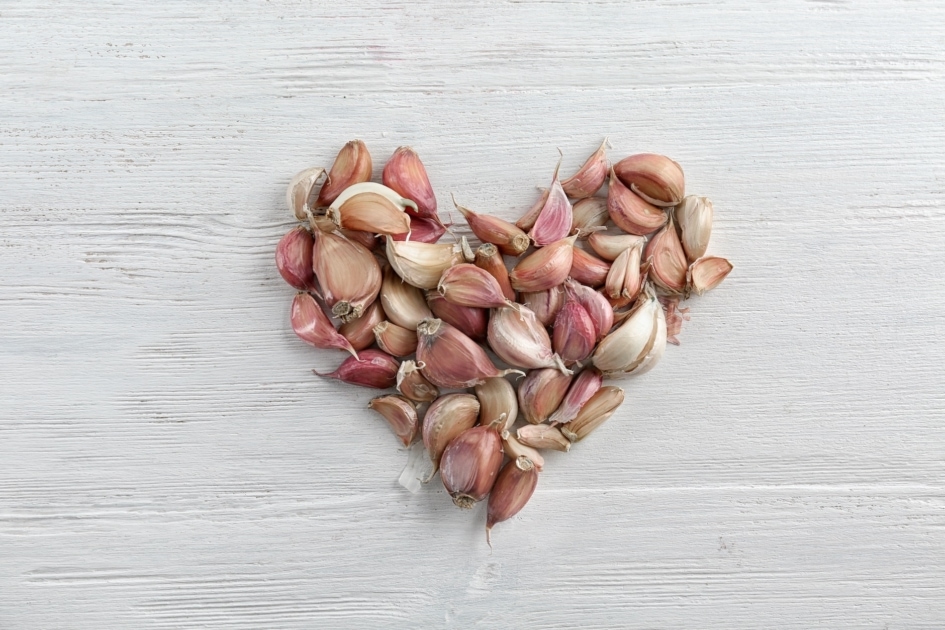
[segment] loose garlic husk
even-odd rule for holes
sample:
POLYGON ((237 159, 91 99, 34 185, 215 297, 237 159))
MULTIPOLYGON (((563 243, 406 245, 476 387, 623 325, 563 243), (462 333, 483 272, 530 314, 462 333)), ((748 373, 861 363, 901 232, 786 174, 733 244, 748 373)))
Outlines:
POLYGON ((516 515, 527 503, 533 494, 538 482, 538 468, 526 457, 520 457, 507 463, 498 474, 488 501, 486 530, 487 542, 491 546, 491 531, 495 524, 509 519, 516 515))
POLYGON ((293 299, 290 316, 292 328, 298 337, 312 346, 323 349, 340 349, 349 352, 354 358, 358 358, 357 352, 348 340, 342 335, 338 333, 313 296, 300 292, 293 299))
POLYGON ((530 231, 529 235, 536 247, 542 247, 551 244, 564 238, 569 234, 573 218, 571 205, 558 178, 560 160, 554 172, 552 184, 547 197, 530 231))
POLYGON ((665 225, 668 219, 667 213, 661 208, 649 203, 622 184, 612 169, 608 193, 608 210, 611 218, 616 225, 625 232, 636 235, 647 235, 665 225))
POLYGON ((425 413, 422 425, 422 440, 434 467, 433 473, 438 469, 443 453, 451 442, 462 433, 476 425, 480 410, 480 404, 477 398, 470 394, 449 394, 435 399, 425 413))
POLYGON ((675 219, 681 234, 681 242, 689 263, 693 263, 705 254, 711 234, 713 215, 713 204, 707 197, 686 196, 675 209, 675 219))
POLYGON ((530 369, 549 367, 556 367, 564 373, 570 373, 558 355, 553 352, 550 336, 544 326, 538 321, 533 312, 522 305, 517 308, 504 307, 493 310, 489 321, 487 337, 490 347, 497 356, 510 365, 530 369))
POLYGON ((561 183, 564 192, 571 198, 585 198, 594 195, 602 186, 607 176, 609 165, 606 155, 606 148, 609 140, 605 138, 598 149, 590 156, 575 174, 561 183))
POLYGON ((502 219, 489 215, 479 214, 458 204, 453 198, 454 206, 463 215, 471 230, 481 241, 495 245, 504 255, 516 256, 520 255, 528 249, 530 242, 528 235, 518 227, 502 219))
POLYGON ((463 248, 465 236, 461 243, 439 243, 433 244, 387 239, 386 249, 388 261, 400 277, 409 284, 422 289, 435 289, 444 271, 457 264, 465 262, 463 248))
POLYGON ((700 295, 718 286, 733 269, 732 264, 726 259, 719 257, 706 257, 698 260, 692 264, 688 271, 689 283, 691 290, 700 295))
POLYGON ((416 403, 431 403, 439 397, 439 389, 427 380, 422 374, 414 361, 406 360, 400 364, 396 377, 396 389, 407 398, 416 403))
POLYGON ((344 323, 339 327, 338 332, 346 338, 358 352, 374 344, 375 340, 373 329, 377 324, 384 320, 385 316, 380 300, 375 300, 366 308, 361 316, 344 323))
POLYGON ((328 177, 321 189, 315 205, 321 207, 332 204, 341 193, 353 185, 368 181, 372 173, 372 162, 370 154, 365 144, 359 140, 354 140, 345 144, 337 156, 329 172, 328 177))
POLYGON ((569 424, 561 426, 561 434, 571 442, 576 442, 581 440, 611 417, 616 410, 624 400, 624 392, 620 387, 606 386, 600 388, 582 407, 575 418, 569 424))
POLYGON ((644 255, 650 266, 649 276, 655 284, 670 292, 679 293, 685 289, 688 264, 685 253, 679 239, 672 220, 670 220, 667 226, 654 236, 647 245, 644 255))
POLYGON ((505 378, 490 378, 475 387, 475 393, 480 402, 480 424, 492 426, 501 432, 510 428, 518 418, 518 400, 513 386, 505 378))
MULTIPOLYGON (((519 428, 517 431, 517 439, 523 444, 538 449, 545 449, 566 452, 570 450, 572 444, 571 440, 567 439, 559 428, 544 424, 530 424, 519 428)), ((571 422, 572 426, 577 419, 571 422)))
POLYGON ((395 357, 405 357, 415 353, 418 341, 416 331, 399 326, 388 321, 382 321, 376 325, 373 329, 378 346, 382 350, 395 357))
POLYGON ((321 288, 323 297, 335 316, 346 322, 360 317, 368 305, 373 302, 380 289, 382 277, 379 265, 373 254, 361 245, 337 235, 316 230, 314 233, 313 268, 321 288))
POLYGON ((461 389, 475 386, 488 378, 504 376, 508 374, 522 372, 513 369, 503 370, 496 368, 481 346, 457 329, 438 319, 429 319, 421 322, 417 329, 418 338, 417 363, 425 377, 437 386, 449 389, 461 389))
POLYGON ((524 444, 517 439, 509 430, 503 430, 500 435, 503 442, 503 449, 507 457, 512 460, 524 457, 533 463, 538 472, 542 471, 544 467, 544 460, 542 455, 534 448, 524 444))
POLYGON ((646 371, 656 363, 665 348, 666 334, 665 316, 652 288, 647 284, 634 311, 618 328, 602 339, 592 357, 593 364, 608 378, 617 378, 646 371), (660 328, 662 328, 662 344, 660 344, 660 328))
POLYGON ((520 261, 510 273, 510 279, 513 289, 520 292, 532 293, 546 290, 559 285, 567 278, 570 272, 573 260, 573 245, 577 237, 571 236, 542 247, 520 261))
POLYGON ((597 342, 609 333, 614 323, 614 312, 607 300, 600 292, 579 283, 570 278, 565 281, 565 293, 581 304, 587 312, 594 324, 597 342))
POLYGON ((310 232, 303 227, 299 226, 290 231, 281 238, 276 248, 276 263, 278 271, 285 281, 293 287, 299 290, 311 290, 316 288, 315 279, 312 263, 312 256, 314 241, 310 232))
POLYGON ((384 395, 372 399, 368 404, 368 408, 378 412, 386 420, 393 431, 401 441, 406 448, 416 439, 419 431, 419 422, 416 407, 412 402, 402 396, 392 395, 384 395))
POLYGON ((488 495, 495 482, 503 461, 503 451, 500 436, 492 427, 476 426, 465 431, 449 443, 440 460, 440 473, 443 484, 457 506, 463 508, 470 508, 488 495))
POLYGON ((299 221, 309 221, 316 203, 317 197, 315 189, 320 179, 327 173, 323 167, 310 167, 299 172, 291 179, 286 192, 286 202, 289 209, 299 221))
POLYGON ((394 387, 399 366, 397 361, 389 355, 379 350, 367 349, 359 352, 359 358, 349 357, 334 371, 330 373, 320 373, 314 370, 312 372, 318 376, 340 380, 346 383, 378 389, 386 389, 394 387))
POLYGON ((531 370, 520 384, 518 392, 519 407, 527 422, 534 424, 544 423, 560 405, 572 381, 572 375, 561 373, 558 369, 550 368, 531 370))
POLYGON ((416 152, 410 147, 398 147, 385 165, 382 175, 383 183, 403 197, 412 200, 416 204, 415 208, 409 208, 405 210, 411 215, 429 220, 442 226, 437 213, 437 201, 424 166, 416 152))
POLYGON ((577 233, 580 239, 586 239, 591 234, 596 233, 596 229, 604 227, 610 218, 607 208, 607 199, 600 197, 587 197, 576 202, 572 209, 572 222, 571 233, 577 233))
POLYGON ((622 252, 613 263, 606 278, 604 292, 610 298, 616 300, 623 298, 629 302, 636 298, 642 287, 643 280, 640 268, 643 248, 643 244, 638 244, 622 252))
POLYGON ((588 243, 591 247, 599 256, 605 260, 613 262, 626 250, 638 246, 642 248, 646 243, 646 237, 629 234, 612 235, 600 232, 593 232, 588 238, 588 243))
POLYGON ((566 424, 572 421, 584 405, 602 386, 602 374, 597 368, 588 368, 583 371, 575 378, 562 402, 548 420, 552 424, 566 424))
POLYGON ((415 330, 420 321, 433 316, 420 289, 403 281, 396 273, 391 266, 387 266, 384 271, 380 294, 380 301, 389 320, 397 325, 411 330, 415 330))
POLYGON ((495 278, 501 289, 504 296, 511 301, 515 301, 516 297, 516 292, 512 289, 508 271, 500 251, 494 244, 489 243, 485 243, 476 250, 476 256, 475 265, 480 268, 486 271, 495 278))
POLYGON ((571 278, 581 283, 590 287, 598 287, 604 284, 607 278, 611 268, 610 264, 575 246, 574 248, 571 269, 569 274, 571 278))
POLYGON ((444 271, 438 284, 437 291, 450 302, 464 306, 476 308, 489 308, 505 306, 516 307, 504 294, 501 287, 494 277, 488 271, 469 263, 461 263, 444 271))
POLYGON ((623 159, 613 165, 614 171, 621 182, 650 203, 662 207, 671 207, 679 204, 683 200, 685 184, 683 171, 679 164, 665 156, 656 154, 636 154, 623 159))

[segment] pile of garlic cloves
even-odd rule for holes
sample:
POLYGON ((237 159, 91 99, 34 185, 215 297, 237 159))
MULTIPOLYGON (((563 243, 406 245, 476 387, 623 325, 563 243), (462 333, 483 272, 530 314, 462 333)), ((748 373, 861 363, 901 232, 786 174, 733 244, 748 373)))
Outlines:
POLYGON ((532 496, 544 464, 542 449, 566 452, 605 422, 624 401, 624 390, 604 382, 642 374, 653 368, 690 316, 678 302, 716 287, 733 269, 727 259, 706 255, 714 209, 706 197, 685 196, 683 171, 675 161, 658 154, 636 154, 610 164, 606 139, 573 176, 559 180, 560 160, 538 201, 515 224, 453 203, 481 245, 457 236, 439 217, 436 198, 422 162, 413 148, 399 147, 383 167, 382 183, 371 182, 373 163, 365 143, 355 140, 344 145, 330 170, 309 167, 293 177, 286 192, 289 209, 301 223, 279 241, 275 258, 280 275, 297 291, 289 310, 292 329, 303 341, 318 348, 349 354, 334 371, 320 376, 389 392, 372 399, 368 406, 382 416, 405 447, 421 439, 432 471, 424 481, 437 472, 457 507, 467 508, 488 498, 486 531, 517 514, 532 496))

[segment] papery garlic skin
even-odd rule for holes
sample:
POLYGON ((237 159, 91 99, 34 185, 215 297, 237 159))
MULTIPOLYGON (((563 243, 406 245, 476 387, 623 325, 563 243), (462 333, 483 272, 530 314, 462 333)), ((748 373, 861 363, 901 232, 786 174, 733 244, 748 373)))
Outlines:
POLYGON ((562 372, 569 373, 560 357, 553 352, 551 339, 547 331, 528 308, 520 305, 518 308, 504 307, 493 310, 490 317, 487 336, 489 346, 497 356, 510 365, 530 369, 549 367, 558 367, 562 372))
POLYGON ((512 461, 522 458, 526 459, 533 464, 535 468, 538 472, 542 472, 544 467, 544 460, 542 455, 536 449, 521 442, 509 430, 505 430, 500 434, 503 444, 503 449, 506 456, 512 461))
POLYGON ((456 208, 465 218, 471 230, 481 241, 495 245, 504 255, 517 256, 522 254, 530 246, 530 240, 527 234, 517 226, 497 217, 477 213, 456 203, 454 198, 454 204, 456 208))
POLYGON ((359 358, 349 357, 334 372, 323 374, 313 370, 313 373, 319 376, 340 380, 346 383, 379 389, 386 389, 394 387, 399 364, 393 357, 379 350, 367 349, 359 352, 359 358))
POLYGON ((519 385, 518 394, 519 407, 527 422, 534 424, 544 423, 560 405, 566 394, 572 382, 572 376, 551 368, 546 368, 530 371, 519 385))
POLYGON ((519 370, 498 370, 481 347, 474 341, 455 328, 438 319, 429 319, 421 322, 417 329, 418 338, 417 363, 425 377, 434 384, 447 389, 463 389, 475 386, 488 378, 504 376, 511 373, 519 373, 519 370))
POLYGON ((313 268, 326 302, 332 309, 332 313, 344 322, 360 317, 366 308, 376 297, 380 289, 382 278, 381 270, 373 254, 361 245, 337 235, 316 230, 314 233, 313 268))
POLYGON ((518 418, 518 401, 514 387, 505 378, 490 378, 475 387, 475 393, 480 402, 480 423, 486 426, 491 426, 501 432, 510 428, 518 418))
POLYGON ((487 271, 469 263, 461 263, 450 268, 443 272, 437 287, 438 292, 445 297, 447 301, 464 306, 478 308, 488 308, 513 305, 503 293, 502 289, 494 277, 487 271))
POLYGON ((573 245, 577 237, 572 236, 552 243, 534 252, 520 261, 510 273, 510 279, 513 289, 520 292, 532 293, 546 290, 559 285, 567 278, 570 272, 573 260, 573 245))
POLYGON ((573 421, 561 427, 561 434, 571 442, 576 442, 581 440, 611 417, 624 400, 624 392, 620 387, 606 386, 600 388, 583 406, 573 421))
POLYGON ((440 475, 444 485, 458 507, 469 508, 486 497, 493 486, 503 461, 502 443, 498 433, 490 427, 477 426, 463 432, 448 445, 440 461, 440 475))
POLYGON ((294 331, 299 338, 312 346, 323 349, 340 349, 348 352, 357 359, 358 354, 347 339, 336 331, 334 326, 318 304, 313 296, 299 292, 292 301, 290 320, 294 331))
POLYGON ((386 249, 387 257, 391 265, 400 277, 409 284, 422 289, 435 289, 444 271, 453 266, 464 262, 462 243, 449 244, 445 243, 428 244, 409 241, 396 241, 387 238, 386 249))
POLYGON ((396 377, 396 389, 407 398, 416 403, 427 403, 432 402, 438 398, 440 394, 438 388, 427 380, 422 374, 414 361, 406 360, 400 364, 396 377))
POLYGON ((475 265, 480 268, 486 271, 495 278, 501 289, 504 296, 511 301, 515 301, 516 297, 516 292, 512 289, 508 271, 503 258, 498 248, 494 245, 490 243, 485 243, 476 250, 476 256, 475 265))
POLYGON ((572 441, 565 437, 559 428, 544 424, 530 424, 519 428, 517 431, 517 439, 523 444, 538 449, 545 449, 566 452, 570 450, 572 441))
POLYGON ((611 268, 610 264, 577 247, 574 247, 570 277, 587 286, 592 287, 598 287, 604 284, 607 278, 611 268))
POLYGON ((585 361, 593 352, 597 339, 597 330, 591 317, 584 307, 575 299, 569 298, 567 302, 558 315, 555 322, 552 339, 552 347, 564 362, 568 366, 585 361))
POLYGON ((386 420, 393 431, 401 441, 406 448, 417 438, 420 426, 415 405, 404 397, 395 395, 386 395, 372 399, 368 404, 368 408, 378 412, 386 420))
MULTIPOLYGON (((592 357, 593 364, 608 378, 619 378, 637 372, 648 355, 655 356, 654 349, 657 345, 660 324, 665 331, 665 315, 652 289, 648 284, 636 308, 626 320, 600 342, 592 357)), ((663 345, 665 348, 665 332, 663 345)))
POLYGON ((526 458, 522 457, 507 463, 500 472, 490 493, 487 511, 487 522, 486 527, 487 541, 491 547, 491 531, 495 524, 509 519, 516 515, 527 503, 537 487, 538 475, 537 467, 526 458))
POLYGON ((293 287, 299 290, 310 290, 316 288, 314 272, 312 266, 312 255, 314 244, 314 240, 310 232, 302 227, 296 227, 281 238, 276 248, 276 263, 278 271, 285 281, 293 287))
POLYGON ((314 191, 319 182, 326 174, 324 167, 310 167, 295 174, 288 185, 286 193, 286 202, 289 209, 299 221, 308 221, 316 204, 317 196, 314 191))
POLYGON ((570 278, 564 283, 566 294, 581 304, 587 312, 594 324, 597 342, 612 329, 614 322, 614 312, 607 300, 601 293, 570 278))
POLYGON ((645 153, 629 156, 614 164, 613 169, 622 183, 651 203, 663 207, 671 207, 679 204, 684 196, 685 183, 682 168, 678 163, 663 155, 645 153))
POLYGON ((632 248, 637 247, 643 248, 646 243, 646 237, 629 234, 612 235, 601 232, 596 232, 589 235, 588 239, 588 243, 591 247, 599 256, 605 260, 613 262, 625 251, 632 248))
POLYGON ((667 223, 668 215, 663 209, 648 202, 623 185, 612 170, 608 192, 608 211, 613 222, 623 231, 635 235, 646 235, 655 231, 667 223))
POLYGON ((567 424, 573 420, 584 405, 602 386, 602 374, 597 368, 588 368, 581 372, 573 381, 561 404, 549 418, 549 424, 567 424))
POLYGON ((375 338, 380 349, 395 357, 405 357, 415 353, 418 342, 416 332, 407 328, 402 327, 387 321, 382 321, 375 326, 374 330, 375 338))
POLYGON ((719 257, 705 257, 692 264, 688 272, 690 289, 699 295, 703 295, 705 292, 714 288, 724 280, 733 268, 732 264, 726 259, 719 257))
POLYGON ((585 198, 594 195, 602 186, 607 176, 609 169, 609 163, 606 156, 607 138, 605 138, 598 149, 589 157, 574 175, 561 182, 561 186, 569 198, 585 198))
POLYGON ((377 324, 384 320, 385 315, 379 300, 375 300, 366 308, 361 316, 350 320, 339 327, 338 332, 349 341, 356 351, 360 351, 374 344, 375 340, 373 329, 377 324))
POLYGON ((438 318, 456 328, 461 332, 472 339, 479 341, 484 341, 487 333, 488 315, 488 309, 469 307, 449 302, 440 293, 429 290, 426 294, 426 300, 435 318, 438 318))
POLYGON ((669 224, 653 237, 647 245, 644 255, 650 266, 649 276, 655 284, 670 292, 679 293, 685 289, 688 264, 685 253, 679 239, 672 220, 668 223, 669 224))
POLYGON ((558 168, 556 168, 548 195, 530 231, 529 235, 536 247, 542 247, 563 239, 569 234, 573 217, 571 204, 558 179, 558 168))
POLYGON ((365 144, 360 139, 347 142, 337 156, 321 189, 315 205, 321 207, 333 203, 342 192, 353 185, 370 180, 372 171, 372 162, 370 154, 365 144))
POLYGON ((396 149, 384 167, 382 175, 382 180, 384 184, 402 196, 415 202, 416 207, 407 210, 408 213, 440 223, 437 211, 437 202, 425 168, 416 152, 410 147, 403 146, 396 149))
POLYGON ((420 321, 433 316, 420 289, 403 281, 396 273, 392 267, 387 266, 384 271, 380 294, 380 301, 389 320, 397 325, 411 330, 415 330, 420 321))
POLYGON ((549 289, 542 291, 530 293, 523 293, 521 296, 521 303, 534 312, 539 321, 545 326, 549 326, 553 324, 556 316, 565 303, 565 293, 562 286, 556 286, 549 289))
POLYGON ((434 466, 434 473, 438 469, 443 453, 451 442, 462 433, 476 425, 480 410, 480 404, 477 398, 470 394, 448 394, 434 400, 425 414, 422 425, 422 439, 425 447, 434 466))
POLYGON ((707 197, 686 196, 675 209, 675 221, 679 228, 681 235, 680 241, 685 251, 688 262, 692 263, 704 256, 710 239, 713 219, 713 204, 707 197))

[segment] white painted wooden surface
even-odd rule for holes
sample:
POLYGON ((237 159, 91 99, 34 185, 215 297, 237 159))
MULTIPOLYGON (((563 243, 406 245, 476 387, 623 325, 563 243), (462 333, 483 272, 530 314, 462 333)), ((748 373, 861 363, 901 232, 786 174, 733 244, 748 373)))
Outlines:
POLYGON ((542 627, 569 628, 940 628, 945 626, 945 333, 942 253, 945 221, 945 5, 937 1, 631 2, 121 2, 8 0, 0 5, 0 609, 0 628, 163 628, 542 627), (330 369, 341 355, 316 352, 295 340, 286 320, 291 294, 273 268, 273 246, 290 223, 281 198, 288 178, 304 165, 328 164, 343 141, 360 136, 381 164, 397 145, 412 144, 425 160, 444 208, 452 191, 469 206, 514 218, 548 179, 561 146, 567 171, 575 167, 608 134, 618 156, 649 149, 675 156, 686 168, 689 191, 711 196, 718 216, 711 251, 731 257, 736 271, 716 292, 693 302, 693 318, 655 371, 629 384, 626 409, 569 455, 551 456, 535 497, 518 518, 496 527, 492 554, 484 542, 482 512, 454 509, 440 486, 411 495, 395 484, 406 455, 381 421, 363 408, 373 393, 313 379, 309 368, 330 369))

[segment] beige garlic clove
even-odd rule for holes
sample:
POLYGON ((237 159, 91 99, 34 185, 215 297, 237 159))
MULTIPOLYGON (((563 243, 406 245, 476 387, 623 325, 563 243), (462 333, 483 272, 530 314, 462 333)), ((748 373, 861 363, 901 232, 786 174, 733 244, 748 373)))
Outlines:
POLYGON ((495 278, 501 289, 503 294, 508 300, 513 301, 516 299, 516 292, 512 289, 507 267, 499 250, 494 244, 489 243, 485 243, 476 250, 476 256, 475 265, 480 268, 486 271, 495 278))
POLYGON ((704 256, 710 239, 713 217, 713 204, 707 197, 686 196, 675 209, 675 219, 681 235, 681 242, 689 262, 691 263, 704 256))
POLYGON ((418 341, 416 331, 399 326, 388 321, 383 321, 374 326, 374 333, 379 348, 395 357, 405 357, 414 354, 416 351, 418 341))
POLYGON ((322 167, 310 167, 299 172, 291 179, 286 192, 286 200, 288 208, 299 221, 309 221, 316 203, 317 197, 316 191, 319 185, 319 181, 325 177, 327 171, 322 167))
POLYGON ((587 359, 594 350, 597 339, 597 331, 595 324, 587 310, 573 297, 569 297, 565 305, 559 313, 555 321, 552 338, 552 346, 554 350, 561 358, 567 366, 579 364, 587 359))
POLYGON ((380 289, 382 277, 379 265, 373 254, 361 245, 337 235, 316 230, 314 233, 313 268, 321 288, 323 297, 335 316, 346 322, 360 317, 368 305, 373 302, 380 289))
POLYGON ((609 333, 614 323, 614 311, 603 294, 570 278, 565 281, 565 293, 582 305, 587 312, 594 325, 597 342, 609 333))
POLYGON ((387 258, 394 269, 403 280, 416 287, 423 289, 435 289, 444 271, 453 266, 465 262, 462 243, 437 243, 433 244, 387 239, 386 248, 387 258))
POLYGON ((403 197, 415 202, 416 208, 409 208, 407 212, 417 217, 428 219, 442 226, 437 213, 437 202, 425 168, 416 152, 410 147, 399 147, 394 152, 383 169, 382 178, 383 183, 403 197))
POLYGON ((500 472, 490 493, 487 509, 487 520, 486 529, 487 541, 491 548, 491 531, 495 524, 508 520, 520 512, 532 496, 537 485, 538 477, 537 467, 525 457, 521 457, 506 464, 500 472))
POLYGON ((548 198, 550 190, 542 188, 540 197, 515 224, 519 228, 524 231, 528 231, 532 229, 536 221, 548 198))
POLYGON ((487 426, 492 426, 501 432, 510 428, 518 418, 518 400, 513 386, 505 378, 490 378, 475 387, 475 393, 481 404, 480 417, 480 423, 487 426))
POLYGON ((546 290, 559 285, 567 278, 570 272, 573 260, 573 245, 577 237, 572 236, 552 243, 534 252, 520 261, 510 273, 510 279, 513 289, 520 292, 532 293, 546 290))
POLYGON ((464 306, 476 308, 489 308, 514 305, 504 294, 501 287, 494 277, 487 271, 473 264, 463 263, 449 268, 442 275, 437 287, 438 292, 450 302, 464 306))
POLYGON ((491 427, 477 426, 465 431, 449 443, 440 460, 440 473, 443 484, 457 506, 463 508, 471 508, 475 503, 484 499, 493 487, 504 459, 500 435, 491 427))
POLYGON ((702 296, 705 292, 714 288, 724 280, 733 268, 732 264, 726 259, 719 257, 706 257, 700 259, 693 263, 688 272, 689 278, 689 285, 692 291, 702 296))
POLYGON ((649 203, 622 184, 612 170, 608 192, 608 210, 610 217, 617 226, 626 233, 637 235, 647 235, 665 225, 668 219, 667 213, 661 208, 649 203))
POLYGON ((314 242, 312 235, 308 230, 300 226, 290 231, 281 238, 276 248, 276 263, 278 271, 285 281, 293 287, 299 290, 312 290, 316 288, 315 278, 312 265, 312 257, 314 242))
POLYGON ((558 179, 560 160, 554 172, 552 184, 545 202, 528 234, 536 247, 542 247, 563 239, 569 235, 573 217, 571 204, 558 179))
POLYGON ((635 308, 626 320, 599 343, 592 358, 593 364, 608 378, 622 377, 639 372, 644 364, 654 364, 661 354, 659 347, 660 327, 663 331, 663 348, 665 348, 665 316, 652 288, 647 284, 635 308))
POLYGON ((346 383, 378 389, 386 389, 394 387, 399 366, 397 360, 380 350, 367 349, 359 352, 359 358, 348 357, 334 372, 323 374, 313 370, 313 373, 319 376, 340 380, 346 383))
POLYGON ((625 298, 628 303, 636 298, 642 288, 643 280, 641 274, 641 260, 643 249, 642 244, 637 244, 621 253, 613 263, 606 279, 604 293, 611 299, 625 298))
POLYGON ((602 374, 597 368, 588 368, 581 372, 573 381, 561 404, 549 418, 549 423, 556 424, 566 424, 574 420, 583 406, 602 386, 602 374))
POLYGON ((480 410, 480 404, 477 398, 470 394, 449 394, 435 399, 424 415, 422 426, 422 440, 434 467, 433 473, 438 469, 442 456, 448 445, 462 433, 476 425, 480 410))
POLYGON ((546 329, 537 319, 534 313, 522 305, 518 308, 504 307, 493 310, 489 321, 487 337, 489 346, 500 359, 513 366, 529 369, 556 367, 564 373, 570 373, 560 358, 552 349, 551 339, 546 329))
POLYGON ((646 237, 629 234, 612 235, 600 232, 594 232, 588 238, 588 243, 595 252, 603 259, 609 261, 614 261, 625 251, 634 247, 638 247, 642 248, 646 243, 646 237))
POLYGON ((576 442, 581 440, 611 417, 624 400, 624 391, 618 387, 606 386, 600 388, 583 406, 573 421, 561 427, 561 434, 571 442, 576 442))
POLYGON ((322 187, 315 205, 321 207, 331 205, 343 191, 353 185, 370 180, 372 172, 372 162, 370 154, 365 144, 359 140, 354 140, 345 144, 337 156, 329 172, 327 180, 322 187))
POLYGON ((338 332, 346 338, 357 351, 367 348, 375 343, 374 327, 383 320, 385 316, 380 300, 375 300, 366 308, 361 316, 344 323, 339 327, 338 332))
POLYGON ((410 400, 416 403, 431 403, 439 397, 439 389, 427 380, 422 374, 413 360, 402 361, 396 376, 396 387, 398 391, 410 400))
POLYGON ((487 333, 488 309, 470 307, 464 306, 447 301, 442 295, 434 291, 426 291, 426 300, 435 318, 439 319, 456 328, 461 332, 472 339, 481 341, 485 339, 487 333))
POLYGON ((526 251, 530 245, 530 239, 524 231, 516 226, 500 218, 488 215, 476 213, 469 209, 459 205, 453 198, 453 202, 456 208, 465 218, 471 230, 481 241, 495 245, 504 255, 516 256, 520 255, 526 251))
POLYGON ((572 381, 572 376, 568 374, 562 374, 559 370, 550 368, 531 370, 519 386, 518 395, 519 407, 527 422, 534 424, 544 423, 560 405, 572 381))
POLYGON ((685 184, 683 171, 678 163, 663 155, 645 153, 630 156, 619 161, 613 167, 615 173, 623 184, 654 205, 665 207, 675 206, 683 200, 685 184))
MULTIPOLYGON (((517 431, 517 439, 523 444, 538 449, 557 450, 555 451, 567 452, 570 450, 572 441, 565 437, 559 428, 544 424, 530 424, 519 428, 517 431)), ((576 420, 569 424, 573 425, 576 420)))
POLYGON ((369 402, 368 407, 378 412, 388 423, 395 434, 401 441, 406 448, 418 437, 420 427, 416 407, 412 402, 402 396, 394 395, 386 395, 374 398, 369 402))
POLYGON ((602 186, 608 174, 609 164, 606 154, 608 139, 605 138, 598 149, 590 156, 575 174, 561 183, 564 192, 571 198, 587 198, 595 194, 602 186))
POLYGON ((297 336, 305 342, 320 349, 340 349, 348 352, 357 359, 358 354, 347 339, 336 331, 332 323, 319 306, 314 297, 309 294, 300 292, 293 299, 290 318, 292 327, 297 336))
POLYGON ((332 207, 329 212, 329 216, 339 228, 391 235, 396 234, 408 234, 410 230, 410 217, 404 212, 402 208, 385 196, 374 192, 362 192, 351 197, 336 208, 332 207))
POLYGON ((598 287, 604 284, 607 278, 611 267, 610 263, 606 262, 575 246, 573 253, 572 265, 569 276, 582 284, 591 287, 598 287))
POLYGON ((501 432, 504 453, 510 460, 516 460, 520 458, 525 458, 531 462, 539 472, 543 471, 544 465, 544 460, 542 455, 535 449, 520 442, 508 429, 501 432))
POLYGON ((686 286, 686 277, 688 266, 685 253, 671 219, 669 224, 653 237, 647 245, 644 256, 650 264, 650 270, 649 275, 653 282, 664 289, 676 293, 682 292, 686 286))
POLYGON ((519 369, 499 370, 491 361, 481 346, 457 329, 438 319, 429 319, 421 322, 417 329, 418 338, 417 363, 426 378, 437 386, 449 389, 462 389, 472 387, 491 377, 500 377, 512 373, 520 373, 519 369))
POLYGON ((586 239, 590 235, 596 233, 597 229, 605 226, 610 219, 608 211, 606 198, 598 197, 587 197, 576 202, 572 209, 572 222, 571 233, 577 233, 580 239, 586 239))
POLYGON ((534 312, 539 321, 545 326, 552 325, 558 313, 565 303, 565 293, 562 286, 556 286, 543 291, 521 294, 522 304, 534 312))
POLYGON ((411 330, 415 330, 420 321, 433 316, 420 289, 403 281, 397 274, 391 266, 385 266, 380 292, 380 301, 389 320, 397 325, 411 330))

